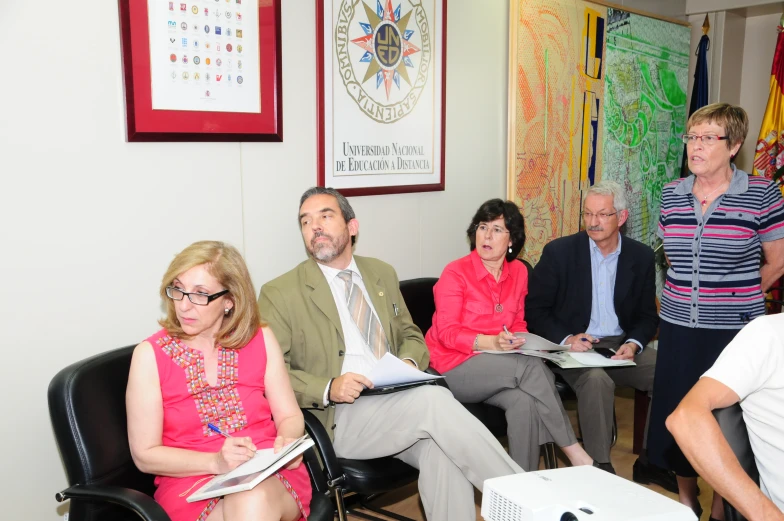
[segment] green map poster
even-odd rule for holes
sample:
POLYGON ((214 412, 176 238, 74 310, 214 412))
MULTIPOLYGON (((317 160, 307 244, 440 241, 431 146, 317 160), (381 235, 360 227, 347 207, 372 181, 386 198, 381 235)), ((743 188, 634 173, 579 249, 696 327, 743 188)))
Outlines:
POLYGON ((625 187, 629 203, 630 216, 626 228, 627 235, 651 246, 655 245, 662 187, 679 176, 683 150, 683 146, 680 136, 684 133, 687 116, 687 89, 690 43, 690 28, 609 7, 606 47, 602 171, 602 178, 616 181, 625 187))

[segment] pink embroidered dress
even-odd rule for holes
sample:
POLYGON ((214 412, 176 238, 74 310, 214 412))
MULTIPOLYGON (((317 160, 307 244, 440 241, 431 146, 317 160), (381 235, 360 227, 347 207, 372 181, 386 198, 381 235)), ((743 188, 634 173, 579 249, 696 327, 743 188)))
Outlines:
MULTIPOLYGON (((242 349, 220 349, 218 364, 218 380, 215 387, 208 385, 202 353, 189 347, 180 339, 170 337, 163 329, 146 340, 154 347, 161 388, 164 412, 162 445, 204 452, 218 452, 224 443, 224 438, 207 427, 208 422, 235 436, 250 436, 258 449, 272 447, 277 434, 265 393, 264 380, 267 358, 262 330, 242 349)), ((182 478, 159 476, 154 480, 157 487, 154 497, 174 521, 203 521, 207 519, 220 498, 190 503, 185 502, 187 497, 205 483, 210 476, 201 475, 182 478)), ((312 493, 310 480, 305 465, 293 470, 281 470, 276 476, 297 502, 303 518, 307 518, 312 493)))

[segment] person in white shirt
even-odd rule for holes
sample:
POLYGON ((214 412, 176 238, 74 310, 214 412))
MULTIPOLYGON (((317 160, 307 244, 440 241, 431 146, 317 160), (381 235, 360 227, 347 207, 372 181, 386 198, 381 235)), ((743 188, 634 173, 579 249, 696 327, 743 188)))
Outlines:
POLYGON ((259 298, 261 316, 278 338, 299 405, 310 410, 326 427, 338 458, 366 459, 393 456, 419 469, 418 486, 427 520, 472 521, 476 518, 472 485, 481 491, 485 479, 522 472, 493 435, 443 387, 428 385, 393 393, 359 397, 362 390, 373 385, 367 376, 385 353, 390 353, 421 370, 428 368, 429 356, 421 331, 414 323, 400 292, 397 275, 391 266, 376 259, 354 256, 352 247, 359 230, 359 224, 348 201, 335 189, 318 187, 307 190, 300 200, 299 219, 303 240, 311 257, 289 272, 262 286, 259 298))
POLYGON ((784 400, 784 315, 778 314, 757 318, 743 328, 721 354, 715 363, 701 378, 667 419, 667 427, 688 459, 701 476, 722 496, 750 521, 784 521, 784 400), (739 401, 760 476, 760 488, 751 480, 742 468, 723 435, 711 411, 733 405, 739 401))

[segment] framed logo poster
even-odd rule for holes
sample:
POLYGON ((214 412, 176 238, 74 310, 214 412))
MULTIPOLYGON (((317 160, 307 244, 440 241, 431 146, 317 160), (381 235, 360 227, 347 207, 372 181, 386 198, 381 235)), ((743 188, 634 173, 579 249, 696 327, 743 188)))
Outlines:
POLYGON ((119 0, 126 107, 127 141, 282 141, 282 128, 280 41, 280 0, 190 0, 185 2, 164 0, 119 0))
POLYGON ((318 185, 335 187, 345 195, 372 195, 445 190, 444 172, 446 33, 446 0, 317 0, 317 56, 319 157, 318 185))

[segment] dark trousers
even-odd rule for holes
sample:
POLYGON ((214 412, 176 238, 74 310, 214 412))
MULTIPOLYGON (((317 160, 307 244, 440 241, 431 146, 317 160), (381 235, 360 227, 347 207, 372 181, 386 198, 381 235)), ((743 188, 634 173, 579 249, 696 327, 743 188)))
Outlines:
POLYGON ((650 462, 657 466, 671 470, 681 477, 697 477, 697 473, 688 461, 667 429, 665 423, 666 419, 700 378, 714 363, 727 344, 733 339, 739 330, 733 329, 721 329, 691 328, 670 323, 662 319, 660 326, 657 363, 653 390, 655 398, 651 403, 650 430, 648 441, 648 457, 650 462))
MULTIPOLYGON (((610 457, 615 395, 614 397, 615 385, 628 386, 651 394, 653 387, 657 356, 656 350, 647 348, 633 359, 637 366, 625 367, 570 369, 553 368, 553 372, 562 376, 577 395, 578 405, 579 424, 585 450, 595 461, 602 463, 610 462, 610 457)), ((595 347, 618 348, 623 340, 623 336, 604 337, 595 347)))

